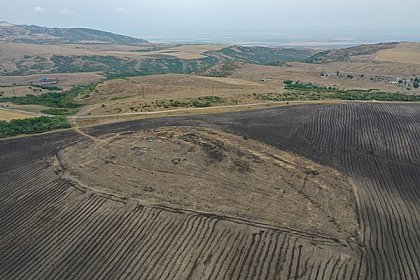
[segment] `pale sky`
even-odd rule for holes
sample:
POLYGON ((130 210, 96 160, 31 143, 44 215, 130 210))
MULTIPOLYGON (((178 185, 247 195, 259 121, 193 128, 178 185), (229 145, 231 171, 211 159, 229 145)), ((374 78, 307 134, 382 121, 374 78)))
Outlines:
POLYGON ((18 24, 33 24, 51 27, 85 27, 103 30, 146 39, 161 38, 219 38, 224 40, 239 38, 243 40, 250 38, 284 38, 290 40, 372 40, 376 41, 397 40, 420 40, 420 0, 252 0, 152 0, 148 1, 138 0, 109 0, 105 1, 95 0, 0 0, 0 20, 18 24))

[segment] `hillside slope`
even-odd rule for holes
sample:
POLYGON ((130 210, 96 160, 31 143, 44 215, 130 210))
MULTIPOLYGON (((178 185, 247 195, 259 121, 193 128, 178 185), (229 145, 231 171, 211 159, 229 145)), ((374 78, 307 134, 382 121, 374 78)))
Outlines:
POLYGON ((382 50, 392 49, 398 46, 400 44, 397 42, 390 42, 392 43, 369 44, 361 45, 343 49, 336 49, 324 51, 316 54, 305 60, 304 62, 309 63, 325 63, 341 61, 348 61, 354 56, 374 54, 382 50))
POLYGON ((134 45, 149 43, 145 40, 139 39, 127 36, 115 34, 114 33, 85 28, 54 28, 42 27, 34 25, 16 25, 5 22, 0 22, 0 40, 4 41, 21 43, 42 44, 53 44, 98 43, 111 44, 134 45))
MULTIPOLYGON (((97 72, 103 73, 109 77, 134 76, 169 73, 202 73, 218 64, 222 65, 240 62, 267 65, 280 65, 284 63, 294 61, 299 62, 309 57, 314 53, 310 50, 286 49, 279 49, 259 47, 227 47, 217 51, 203 52, 201 59, 181 59, 171 52, 176 48, 169 49, 166 53, 157 53, 139 52, 127 50, 119 51, 111 50, 115 45, 105 45, 101 50, 94 44, 81 48, 77 45, 39 45, 3 42, 0 41, 0 75, 17 76, 35 74, 97 72)), ((218 70, 219 75, 225 76, 237 67, 232 66, 227 69, 218 70)), ((181 55, 197 55, 196 53, 184 51, 181 55)), ((139 48, 144 46, 136 46, 132 48, 139 48)))
POLYGON ((221 59, 231 61, 236 61, 257 64, 271 64, 289 62, 302 61, 309 58, 310 56, 314 54, 314 50, 306 49, 280 48, 274 48, 254 46, 253 47, 237 46, 230 46, 217 51, 207 52, 207 55, 221 59))

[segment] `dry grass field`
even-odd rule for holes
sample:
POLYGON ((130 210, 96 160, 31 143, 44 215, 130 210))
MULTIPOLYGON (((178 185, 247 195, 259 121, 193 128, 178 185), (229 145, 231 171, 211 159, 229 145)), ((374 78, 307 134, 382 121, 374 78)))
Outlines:
POLYGON ((249 103, 255 102, 255 99, 248 97, 255 92, 270 92, 277 91, 280 89, 257 81, 248 81, 243 79, 233 78, 221 78, 205 77, 193 75, 171 74, 167 74, 106 81, 98 85, 95 91, 87 98, 80 99, 80 101, 87 105, 81 110, 80 115, 94 115, 136 112, 130 108, 135 108, 139 111, 152 111, 165 110, 165 108, 156 106, 156 101, 165 100, 185 100, 189 98, 196 98, 213 95, 221 97, 226 99, 226 104, 249 103), (148 107, 142 108, 146 103, 148 107))
POLYGON ((74 44, 52 45, 26 44, 8 42, 0 42, 0 57, 3 59, 20 57, 24 55, 39 56, 47 56, 58 55, 67 56, 78 55, 82 56, 101 55, 110 55, 111 52, 116 56, 124 56, 130 55, 134 56, 139 55, 135 51, 144 49, 144 47, 134 46, 115 45, 103 44, 96 45, 94 44, 88 44, 80 45, 74 44))
POLYGON ((387 61, 400 63, 415 64, 420 65, 420 43, 400 43, 396 48, 382 51, 377 54, 377 60, 382 61, 387 61))
POLYGON ((205 52, 212 51, 216 51, 228 46, 222 45, 183 45, 181 46, 174 47, 163 49, 164 50, 143 53, 142 55, 147 56, 162 56, 160 55, 168 56, 172 56, 181 59, 199 59, 205 57, 205 52))
POLYGON ((22 119, 34 117, 34 115, 22 112, 16 111, 8 110, 1 108, 0 109, 0 120, 5 121, 9 121, 15 119, 22 119))
POLYGON ((49 57, 53 55, 70 56, 92 56, 96 55, 101 56, 110 56, 126 58, 156 57, 163 56, 170 56, 185 59, 196 59, 203 58, 205 52, 219 50, 226 45, 185 45, 173 47, 169 46, 160 46, 164 49, 157 51, 142 51, 147 50, 150 46, 146 47, 142 46, 107 45, 102 44, 98 45, 93 44, 79 45, 75 44, 55 45, 19 44, 21 43, 0 42, 0 62, 3 64, 12 63, 16 58, 20 58, 25 55, 34 56, 49 57))
POLYGON ((9 102, 3 102, 1 103, 0 104, 0 108, 8 109, 13 110, 25 112, 31 114, 38 114, 42 111, 48 108, 48 107, 40 105, 22 105, 16 104, 9 102))
POLYGON ((40 95, 49 92, 48 90, 38 88, 34 88, 29 86, 2 86, 4 87, 0 87, 0 92, 2 97, 10 97, 17 96, 15 97, 25 96, 29 94, 34 95, 40 95))

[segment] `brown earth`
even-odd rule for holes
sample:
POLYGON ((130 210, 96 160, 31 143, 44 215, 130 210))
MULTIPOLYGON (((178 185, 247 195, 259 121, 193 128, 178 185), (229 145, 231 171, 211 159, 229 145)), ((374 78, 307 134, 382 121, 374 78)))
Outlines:
POLYGON ((321 235, 342 240, 347 240, 355 235, 357 227, 351 185, 345 176, 334 170, 282 151, 276 150, 252 140, 245 140, 239 136, 208 129, 185 127, 167 127, 158 129, 120 135, 106 135, 95 141, 85 141, 69 147, 62 151, 59 156, 63 169, 80 183, 90 189, 119 197, 137 199, 142 202, 178 208, 229 216, 321 235))

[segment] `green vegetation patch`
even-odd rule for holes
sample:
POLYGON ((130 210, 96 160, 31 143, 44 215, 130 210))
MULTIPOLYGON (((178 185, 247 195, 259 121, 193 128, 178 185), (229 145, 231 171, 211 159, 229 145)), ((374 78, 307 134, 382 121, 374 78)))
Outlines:
POLYGON ((408 95, 395 93, 379 92, 360 91, 354 90, 349 90, 347 91, 339 91, 328 95, 327 97, 331 99, 354 100, 366 100, 389 101, 393 101, 412 102, 416 102, 420 101, 420 96, 412 95, 408 95))
POLYGON ((70 115, 76 114, 78 111, 77 109, 65 108, 51 108, 47 109, 40 111, 45 114, 61 116, 70 115))
POLYGON ((51 60, 54 64, 54 72, 61 73, 92 72, 101 72, 109 79, 158 74, 175 73, 179 73, 190 74, 204 68, 214 66, 219 59, 207 57, 202 59, 188 60, 183 60, 175 58, 145 58, 141 59, 121 58, 110 56, 56 56, 51 57, 51 60))
POLYGON ((158 51, 164 49, 164 48, 155 47, 151 47, 149 48, 142 49, 136 50, 132 50, 129 52, 135 52, 144 53, 158 51))
POLYGON ((69 128, 71 127, 67 119, 61 116, 62 117, 39 117, 35 118, 23 119, 12 120, 9 122, 4 121, 0 121, 0 138, 15 136, 23 134, 33 134, 45 132, 57 129, 69 128))
POLYGON ((420 79, 417 77, 416 76, 413 80, 413 86, 415 89, 419 88, 420 84, 420 79))
POLYGON ((237 68, 238 70, 238 65, 232 62, 225 62, 220 65, 220 67, 217 67, 217 65, 204 70, 203 71, 198 73, 199 74, 204 76, 215 77, 227 77, 233 74, 233 73, 237 68))
POLYGON ((285 82, 285 87, 288 91, 284 93, 254 93, 253 95, 255 99, 267 101, 283 101, 306 100, 338 99, 343 100, 354 100, 367 101, 371 100, 382 101, 391 101, 410 102, 420 101, 420 96, 396 93, 382 92, 375 90, 357 90, 353 89, 345 90, 334 87, 330 87, 322 86, 310 83, 304 83, 297 81, 286 80, 285 82))
POLYGON ((298 61, 302 61, 309 58, 314 52, 310 50, 301 49, 279 48, 255 47, 235 46, 224 48, 213 53, 218 54, 222 54, 225 59, 233 61, 240 61, 248 63, 261 64, 265 65, 271 63, 291 62, 298 61))
POLYGON ((51 92, 36 96, 37 95, 30 95, 15 97, 1 97, 0 102, 10 102, 21 105, 40 105, 55 108, 77 109, 80 105, 74 100, 77 96, 87 97, 97 86, 93 84, 88 86, 74 86, 71 90, 64 92, 51 92))
POLYGON ((275 66, 282 67, 287 65, 287 62, 281 61, 275 61, 265 64, 268 66, 275 66))
POLYGON ((335 87, 329 87, 321 86, 310 83, 304 83, 297 81, 286 80, 284 83, 285 85, 285 89, 290 90, 308 91, 327 92, 333 92, 337 90, 335 87))
POLYGON ((220 104, 224 102, 224 99, 218 96, 203 96, 205 97, 201 97, 185 101, 173 100, 169 100, 169 102, 162 102, 156 101, 156 106, 161 106, 165 108, 176 107, 174 108, 182 107, 186 107, 201 108, 210 107, 215 104, 220 104))
POLYGON ((10 102, 21 105, 41 105, 51 107, 56 107, 63 108, 68 107, 75 108, 79 106, 74 102, 72 97, 67 93, 50 92, 52 93, 47 93, 37 96, 29 94, 25 96, 13 97, 5 97, 0 99, 0 102, 10 102))
POLYGON ((192 100, 191 99, 191 103, 192 107, 200 108, 201 107, 210 107, 214 104, 220 104, 224 102, 223 98, 222 98, 218 96, 204 96, 206 97, 202 97, 192 100))
POLYGON ((406 102, 413 101, 420 101, 420 96, 376 91, 370 90, 358 90, 352 89, 348 90, 338 89, 334 87, 329 87, 321 86, 310 83, 305 83, 287 80, 289 81, 285 81, 285 88, 291 92, 284 94, 286 95, 279 96, 280 99, 289 98, 293 98, 285 100, 309 99, 307 100, 331 99, 352 100, 366 100, 389 101, 402 101, 406 102))
POLYGON ((291 92, 289 93, 283 93, 285 94, 277 93, 255 93, 253 94, 254 98, 259 100, 266 101, 276 101, 274 102, 283 101, 306 100, 317 100, 321 99, 320 95, 312 94, 302 94, 295 92, 291 92))
MULTIPOLYGON (((42 70, 46 73, 68 73, 91 72, 100 72, 109 79, 127 77, 171 73, 179 73, 188 74, 204 72, 208 71, 210 76, 222 77, 230 75, 236 68, 234 63, 241 62, 259 64, 267 64, 279 66, 286 62, 303 61, 315 53, 311 50, 279 48, 232 46, 216 51, 210 51, 206 52, 206 57, 188 60, 165 56, 155 57, 128 58, 109 56, 92 55, 88 56, 76 55, 67 56, 59 55, 54 55, 48 60, 41 58, 32 58, 29 56, 15 63, 15 70, 0 69, 0 74, 5 76, 16 75, 24 75, 35 74, 42 70), (213 69, 213 67, 220 63, 225 63, 218 69, 213 69)), ((134 52, 144 52, 157 50, 154 47, 141 50, 135 50, 134 52)))
POLYGON ((64 90, 60 87, 55 85, 32 85, 32 87, 34 87, 43 89, 51 91, 60 91, 64 90))
MULTIPOLYGON (((213 106, 215 104, 220 104, 225 102, 225 100, 218 96, 204 96, 199 98, 183 100, 158 100, 151 102, 151 104, 144 103, 139 106, 134 106, 130 107, 130 110, 135 112, 142 111, 150 111, 154 108, 166 108, 164 109, 173 108, 204 108, 213 106)), ((122 110, 119 108, 116 109, 119 113, 122 110)), ((103 104, 102 107, 106 107, 103 104)))

